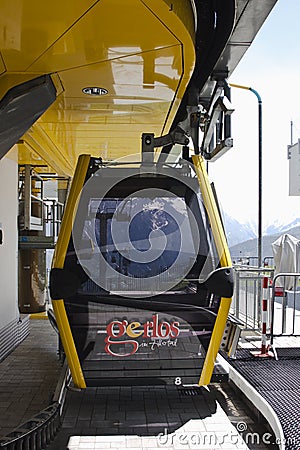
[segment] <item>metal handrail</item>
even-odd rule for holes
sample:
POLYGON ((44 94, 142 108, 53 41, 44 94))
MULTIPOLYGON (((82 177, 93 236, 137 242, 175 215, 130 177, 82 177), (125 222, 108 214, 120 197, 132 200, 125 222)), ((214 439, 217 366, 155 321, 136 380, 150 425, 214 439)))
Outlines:
POLYGON ((44 223, 45 225, 49 224, 52 225, 51 228, 51 232, 50 236, 52 237, 54 242, 56 242, 58 235, 62 219, 64 204, 60 202, 55 199, 51 199, 45 198, 44 200, 43 198, 43 203, 46 207, 47 213, 46 212, 46 217, 44 219, 44 223))
MULTIPOLYGON (((288 273, 282 272, 284 273, 279 273, 274 277, 272 289, 271 306, 271 315, 270 338, 270 344, 272 345, 275 336, 282 336, 284 333, 286 336, 286 307, 287 309, 286 294, 290 291, 284 287, 286 283, 284 280, 284 285, 283 290, 284 294, 283 298, 284 298, 282 305, 282 318, 281 333, 277 334, 274 333, 274 325, 275 307, 276 287, 279 287, 275 284, 279 278, 285 278, 290 277, 294 279, 294 288, 292 292, 294 292, 293 311, 292 333, 288 334, 292 336, 298 336, 295 332, 296 308, 296 295, 297 281, 300 277, 300 273, 296 272, 288 273)), ((300 290, 299 293, 300 296, 300 290)))
POLYGON ((242 321, 244 325, 244 330, 260 331, 261 327, 261 296, 262 292, 261 281, 264 276, 268 275, 271 279, 275 270, 265 267, 257 268, 246 266, 234 266, 235 278, 235 290, 231 310, 231 312, 237 319, 242 321))

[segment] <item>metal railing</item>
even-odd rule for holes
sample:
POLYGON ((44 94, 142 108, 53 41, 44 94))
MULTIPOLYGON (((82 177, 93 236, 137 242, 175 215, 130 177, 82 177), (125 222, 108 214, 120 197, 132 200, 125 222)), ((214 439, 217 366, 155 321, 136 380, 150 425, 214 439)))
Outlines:
POLYGON ((63 214, 64 204, 55 199, 44 199, 44 203, 46 208, 46 212, 44 221, 45 225, 45 232, 46 236, 52 236, 55 243, 56 242, 59 232, 63 214))
POLYGON ((271 308, 270 344, 273 344, 274 337, 281 336, 300 336, 300 288, 299 283, 300 273, 279 273, 274 277, 272 289, 271 308))
POLYGON ((245 330, 251 330, 260 331, 261 327, 261 316, 262 294, 262 278, 266 276, 273 278, 274 270, 266 267, 260 268, 254 268, 242 266, 234 266, 235 282, 235 290, 231 307, 231 314, 243 324, 245 330))
POLYGON ((243 329, 260 332, 261 330, 262 308, 262 279, 267 276, 269 280, 267 292, 268 307, 267 332, 270 337, 270 343, 273 344, 273 338, 279 336, 300 336, 300 273, 279 273, 274 278, 274 269, 266 267, 260 268, 255 268, 239 265, 234 267, 235 281, 235 290, 230 312, 233 316, 243 324, 243 329))
POLYGON ((258 257, 256 256, 245 256, 239 255, 241 256, 231 256, 234 265, 245 267, 243 266, 257 267, 258 261, 258 257))
POLYGON ((8 434, 0 439, 0 449, 7 450, 41 450, 46 448, 54 438, 60 426, 60 403, 55 402, 30 419, 8 434))
MULTIPOLYGON (((234 264, 235 265, 240 266, 238 265, 243 266, 258 267, 258 257, 256 256, 245 256, 239 255, 241 256, 233 256, 231 257, 234 264)), ((274 257, 272 256, 265 256, 262 263, 262 267, 273 267, 274 265, 274 257)))

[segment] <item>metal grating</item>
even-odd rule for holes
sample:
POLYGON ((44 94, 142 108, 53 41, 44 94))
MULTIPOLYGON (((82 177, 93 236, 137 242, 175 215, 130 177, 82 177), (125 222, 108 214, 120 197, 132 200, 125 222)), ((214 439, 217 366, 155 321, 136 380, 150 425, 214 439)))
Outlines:
POLYGON ((251 361, 234 361, 229 363, 234 367, 261 393, 260 391, 281 391, 296 390, 300 394, 300 384, 299 380, 300 368, 299 361, 295 360, 287 360, 277 361, 273 359, 264 360, 260 359, 258 360, 253 357, 251 361))
MULTIPOLYGON (((300 434, 299 413, 300 415, 299 407, 295 401, 295 392, 286 391, 282 392, 276 391, 277 392, 271 391, 265 393, 264 397, 272 406, 276 412, 283 429, 284 434, 287 440, 286 446, 286 450, 299 450, 300 446, 300 434), (283 405, 288 405, 288 412, 286 410, 287 408, 283 408, 283 405)), ((300 390, 299 389, 298 394, 298 402, 299 398, 300 390)))
POLYGON ((288 359, 300 359, 300 349, 299 347, 283 348, 277 348, 275 347, 276 352, 279 359, 287 358, 288 359))
POLYGON ((300 410, 300 405, 299 401, 300 395, 300 383, 299 379, 300 371, 300 367, 299 358, 294 356, 288 359, 288 354, 295 355, 296 351, 284 351, 288 349, 281 349, 281 356, 286 355, 277 361, 274 359, 247 358, 243 359, 231 360, 229 362, 267 401, 272 407, 276 413, 282 426, 286 440, 285 450, 299 450, 300 446, 300 428, 299 424, 300 410))
POLYGON ((203 394, 203 390, 201 388, 197 387, 193 387, 189 388, 183 388, 178 390, 180 396, 196 396, 201 395, 203 394))

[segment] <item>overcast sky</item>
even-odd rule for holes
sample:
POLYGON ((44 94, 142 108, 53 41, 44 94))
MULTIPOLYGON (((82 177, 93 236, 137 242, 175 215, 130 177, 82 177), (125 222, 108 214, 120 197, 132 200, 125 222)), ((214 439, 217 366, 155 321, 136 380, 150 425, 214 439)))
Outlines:
MULTIPOLYGON (((228 82, 252 87, 262 96, 263 126, 263 227, 275 221, 286 222, 300 216, 300 197, 288 197, 288 171, 287 146, 290 142, 291 120, 294 124, 294 143, 300 136, 300 0, 279 0, 250 47, 232 75, 228 82)), ((257 220, 258 190, 258 104, 255 95, 249 91, 232 88, 232 101, 235 111, 232 116, 232 135, 234 142, 234 147, 216 162, 209 164, 210 179, 215 182, 219 198, 225 211, 238 220, 243 221, 257 220)))

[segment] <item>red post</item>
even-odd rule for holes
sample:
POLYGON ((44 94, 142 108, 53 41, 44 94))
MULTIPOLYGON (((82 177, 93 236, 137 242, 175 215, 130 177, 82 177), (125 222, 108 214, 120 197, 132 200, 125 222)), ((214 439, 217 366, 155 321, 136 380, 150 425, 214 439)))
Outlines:
POLYGON ((261 347, 260 351, 255 351, 251 352, 252 355, 256 357, 273 357, 273 353, 272 355, 268 350, 267 341, 267 330, 268 308, 268 289, 269 281, 268 277, 264 276, 262 282, 262 319, 261 332, 262 338, 261 343, 261 347))
POLYGON ((268 305, 268 277, 264 277, 263 279, 262 292, 263 297, 262 302, 262 337, 261 350, 261 354, 263 355, 267 354, 268 350, 267 349, 267 335, 266 337, 267 329, 268 305))

